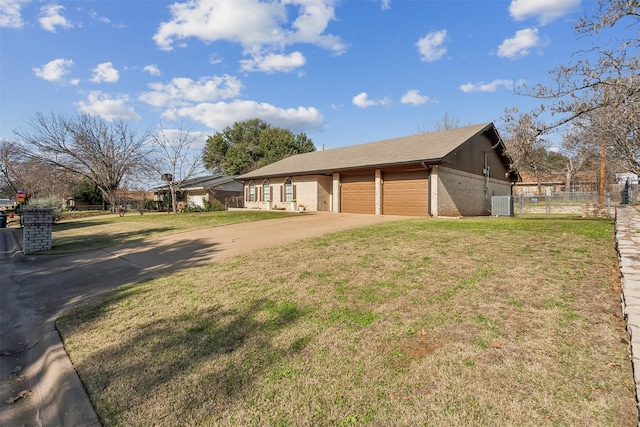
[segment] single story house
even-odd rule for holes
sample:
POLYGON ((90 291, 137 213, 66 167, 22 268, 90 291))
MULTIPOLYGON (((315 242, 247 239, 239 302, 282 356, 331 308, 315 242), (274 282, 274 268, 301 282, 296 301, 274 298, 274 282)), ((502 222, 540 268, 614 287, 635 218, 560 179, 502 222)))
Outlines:
MULTIPOLYGON (((178 203, 182 208, 192 205, 204 208, 206 202, 217 202, 226 208, 233 207, 242 207, 243 184, 232 176, 212 175, 193 178, 186 180, 180 184, 177 190, 176 195, 178 203)), ((162 201, 170 194, 167 185, 153 189, 157 200, 162 201)))
POLYGON ((491 196, 512 195, 512 185, 518 180, 518 175, 509 169, 511 162, 506 152, 504 144, 493 123, 487 123, 459 128, 295 155, 237 177, 244 183, 244 203, 246 208, 344 212, 355 213, 422 216, 471 216, 491 214, 491 196))

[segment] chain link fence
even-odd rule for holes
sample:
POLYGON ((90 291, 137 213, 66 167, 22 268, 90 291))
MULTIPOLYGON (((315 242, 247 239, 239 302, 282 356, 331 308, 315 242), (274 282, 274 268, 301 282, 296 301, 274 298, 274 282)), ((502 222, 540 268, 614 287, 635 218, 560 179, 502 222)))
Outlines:
POLYGON ((510 196, 494 196, 491 201, 492 207, 492 215, 499 216, 534 217, 549 217, 553 215, 575 215, 593 218, 612 218, 615 214, 615 206, 640 203, 640 186, 627 179, 626 183, 608 185, 602 202, 597 191, 585 192, 555 192, 548 189, 542 194, 527 192, 510 196))
POLYGON ((568 215, 578 215, 584 217, 596 217, 600 218, 605 217, 610 218, 613 214, 611 193, 606 192, 603 203, 600 203, 598 192, 573 192, 571 193, 547 194, 542 195, 538 194, 523 194, 513 196, 513 216, 522 217, 537 217, 561 214, 568 215))

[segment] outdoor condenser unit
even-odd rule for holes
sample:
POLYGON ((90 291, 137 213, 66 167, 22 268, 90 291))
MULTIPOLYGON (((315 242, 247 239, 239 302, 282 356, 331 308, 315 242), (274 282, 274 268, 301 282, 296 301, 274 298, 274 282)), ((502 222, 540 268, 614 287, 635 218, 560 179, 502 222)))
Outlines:
POLYGON ((513 196, 492 196, 492 216, 505 216, 512 217, 514 214, 513 196))

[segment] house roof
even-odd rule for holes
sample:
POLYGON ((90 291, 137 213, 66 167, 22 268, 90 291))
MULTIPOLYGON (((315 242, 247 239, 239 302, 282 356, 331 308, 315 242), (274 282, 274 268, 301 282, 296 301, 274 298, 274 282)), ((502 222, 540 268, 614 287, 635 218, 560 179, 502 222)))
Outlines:
POLYGON ((295 155, 239 176, 240 180, 262 177, 316 173, 324 173, 371 167, 377 167, 408 164, 417 162, 436 163, 477 134, 488 131, 490 140, 501 143, 503 150, 504 146, 492 122, 465 127, 415 135, 344 147, 295 155))
POLYGON ((190 190, 207 188, 213 188, 236 180, 236 176, 230 176, 219 175, 215 176, 209 176, 199 177, 187 180, 184 181, 180 186, 181 189, 186 190, 190 190))
MULTIPOLYGON (((193 190, 214 188, 221 185, 237 180, 237 176, 211 175, 205 176, 197 177, 186 180, 179 186, 180 190, 193 190)), ((154 188, 154 190, 160 190, 168 188, 166 185, 154 188)))

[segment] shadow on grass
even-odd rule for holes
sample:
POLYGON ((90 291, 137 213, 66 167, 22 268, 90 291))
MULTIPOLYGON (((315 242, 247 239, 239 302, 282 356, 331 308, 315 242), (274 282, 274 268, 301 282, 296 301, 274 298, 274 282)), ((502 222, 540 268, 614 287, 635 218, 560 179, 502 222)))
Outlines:
POLYGON ((165 234, 173 230, 173 227, 157 227, 133 231, 123 232, 110 232, 106 234, 83 235, 66 237, 54 237, 51 250, 43 252, 43 254, 68 253, 91 250, 115 246, 125 245, 141 241, 147 238, 161 234, 165 234))
MULTIPOLYGON (((283 330, 293 325, 305 314, 295 306, 280 306, 266 299, 260 299, 239 310, 230 310, 214 306, 172 316, 165 313, 139 313, 146 321, 120 336, 116 343, 90 355, 75 365, 104 425, 138 423, 165 417, 176 420, 183 419, 189 424, 196 418, 209 417, 238 403, 258 379, 263 379, 280 364, 285 363, 305 348, 308 337, 299 338, 288 346, 274 345, 283 330), (212 412, 201 410, 204 406, 216 409, 212 412), (154 401, 168 403, 152 405, 154 401)), ((88 307, 81 307, 81 318, 73 309, 59 319, 58 324, 64 336, 73 338, 74 328, 84 328, 87 323, 102 315, 105 308, 124 300, 137 297, 124 290, 115 292, 88 307)))

